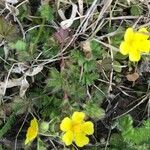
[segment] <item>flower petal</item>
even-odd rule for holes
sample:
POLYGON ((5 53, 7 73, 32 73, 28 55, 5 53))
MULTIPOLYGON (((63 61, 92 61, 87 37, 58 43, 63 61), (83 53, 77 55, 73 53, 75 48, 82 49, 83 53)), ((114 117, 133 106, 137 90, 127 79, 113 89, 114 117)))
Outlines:
POLYGON ((75 138, 75 142, 78 147, 82 147, 88 144, 89 142, 89 138, 84 135, 86 134, 80 133, 78 134, 76 134, 75 138))
POLYGON ((36 138, 37 134, 37 133, 35 128, 29 127, 27 131, 25 143, 25 146, 27 144, 36 138))
POLYGON ((37 118, 35 118, 31 120, 30 126, 36 128, 38 131, 38 123, 36 119, 37 118))
POLYGON ((35 118, 31 120, 30 126, 27 131, 26 136, 25 145, 32 141, 37 137, 38 133, 38 123, 36 119, 37 118, 35 118))
POLYGON ((69 117, 65 117, 62 121, 60 125, 60 129, 65 132, 65 131, 69 131, 71 129, 72 125, 72 121, 69 117))
POLYGON ((68 131, 63 135, 62 139, 64 143, 68 146, 72 144, 73 140, 73 132, 72 131, 68 131))
POLYGON ((72 116, 72 119, 75 124, 78 123, 79 123, 83 122, 85 117, 85 113, 81 112, 74 112, 72 116))
POLYGON ((134 33, 133 28, 128 28, 125 33, 124 38, 124 39, 126 42, 130 42, 133 38, 134 37, 134 33))
POLYGON ((138 62, 141 58, 141 55, 139 51, 138 50, 134 50, 133 52, 133 50, 129 52, 129 60, 134 62, 138 62))
POLYGON ((139 51, 145 53, 149 53, 150 51, 150 40, 144 40, 146 41, 142 41, 139 47, 139 51))
POLYGON ((138 30, 139 31, 135 33, 135 38, 134 36, 135 40, 141 41, 139 40, 147 40, 149 37, 150 36, 146 34, 149 33, 146 28, 141 28, 138 30))
POLYGON ((90 135, 92 135, 94 132, 94 124, 90 121, 88 121, 82 124, 82 130, 85 134, 90 135))
POLYGON ((123 41, 122 43, 121 41, 120 48, 120 53, 124 55, 127 55, 129 52, 130 46, 128 42, 123 41))

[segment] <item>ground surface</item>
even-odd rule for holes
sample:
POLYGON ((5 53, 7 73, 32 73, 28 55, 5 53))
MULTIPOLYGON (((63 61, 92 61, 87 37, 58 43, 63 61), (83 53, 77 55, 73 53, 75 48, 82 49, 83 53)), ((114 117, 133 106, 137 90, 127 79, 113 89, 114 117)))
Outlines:
POLYGON ((150 122, 149 118, 150 112, 150 54, 142 54, 140 62, 131 62, 127 55, 122 55, 119 51, 119 47, 123 39, 125 31, 129 27, 133 27, 135 31, 144 26, 150 33, 150 18, 150 2, 142 0, 75 0, 71 1, 67 0, 58 0, 54 1, 50 0, 2 0, 0 4, 0 70, 0 149, 9 150, 34 149, 43 150, 48 149, 57 150, 72 150, 76 149, 91 150, 127 150, 150 150, 150 122), (95 132, 90 138, 90 143, 83 148, 79 148, 74 144, 68 147, 64 145, 61 139, 62 134, 59 128, 59 124, 64 117, 69 116, 75 111, 82 111, 86 113, 87 119, 94 123, 95 132), (37 138, 28 146, 24 145, 27 130, 33 117, 37 118, 39 125, 44 121, 49 122, 49 129, 43 133, 41 129, 37 138))

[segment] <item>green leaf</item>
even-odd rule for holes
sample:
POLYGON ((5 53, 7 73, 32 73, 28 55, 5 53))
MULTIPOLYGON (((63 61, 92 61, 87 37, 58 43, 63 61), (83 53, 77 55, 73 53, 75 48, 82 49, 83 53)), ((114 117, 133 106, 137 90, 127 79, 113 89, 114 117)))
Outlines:
POLYGON ((82 53, 78 50, 76 49, 74 49, 71 54, 72 59, 76 62, 78 62, 79 66, 83 66, 83 65, 86 60, 82 53))
POLYGON ((119 129, 122 131, 126 131, 124 130, 128 131, 126 130, 132 130, 133 128, 132 123, 133 125, 133 121, 131 116, 130 115, 126 115, 128 116, 125 116, 119 119, 119 129))
POLYGON ((92 85, 96 79, 97 80, 99 78, 99 74, 97 73, 88 73, 84 72, 82 78, 82 83, 88 86, 92 85))
POLYGON ((96 119, 100 119, 104 117, 105 113, 105 112, 101 107, 96 104, 92 102, 91 102, 87 104, 85 104, 85 109, 87 114, 91 117, 96 119))
POLYGON ((116 72, 120 73, 122 69, 121 66, 121 65, 118 61, 114 61, 113 64, 113 68, 116 72))
POLYGON ((37 150, 47 150, 47 148, 46 148, 44 143, 43 142, 40 138, 38 138, 37 143, 37 150))
POLYGON ((104 67, 105 71, 110 71, 112 66, 112 60, 109 56, 108 58, 104 58, 102 61, 102 66, 104 67))
POLYGON ((92 53, 95 59, 98 58, 102 57, 102 51, 103 53, 101 46, 97 41, 93 40, 90 42, 90 46, 92 50, 92 53))
POLYGON ((11 115, 10 116, 7 120, 7 121, 4 125, 0 130, 0 138, 2 138, 7 132, 7 131, 11 129, 11 127, 15 121, 15 113, 14 113, 11 115))
POLYGON ((46 58, 50 58, 56 55, 56 53, 57 55, 60 49, 59 46, 53 38, 50 38, 46 36, 48 39, 48 41, 46 42, 44 42, 43 51, 43 56, 46 58))
POLYGON ((123 55, 119 52, 118 51, 115 55, 115 59, 121 60, 125 60, 128 56, 129 55, 123 55))
POLYGON ((146 142, 150 140, 150 119, 146 120, 143 124, 142 126, 134 128, 132 124, 133 124, 133 121, 131 116, 130 115, 126 115, 128 116, 125 116, 119 119, 119 129, 121 129, 122 135, 125 141, 129 143, 138 144, 142 144, 140 143, 146 142))
POLYGON ((20 41, 19 39, 15 45, 16 50, 19 51, 25 51, 26 50, 26 46, 27 46, 25 42, 21 40, 20 41))
POLYGON ((135 16, 139 16, 142 15, 143 12, 141 8, 137 5, 132 5, 130 10, 131 14, 131 15, 135 16))
POLYGON ((44 4, 46 5, 42 5, 39 10, 40 10, 41 17, 44 19, 46 19, 46 21, 52 21, 54 19, 53 12, 52 8, 48 5, 44 4))
POLYGON ((60 72, 58 72, 56 68, 52 68, 50 72, 50 79, 48 81, 47 85, 48 87, 52 87, 54 91, 56 91, 61 90, 64 84, 64 80, 60 72))
POLYGON ((95 70, 96 68, 96 62, 91 60, 90 61, 86 61, 84 64, 84 71, 86 72, 90 72, 95 70))

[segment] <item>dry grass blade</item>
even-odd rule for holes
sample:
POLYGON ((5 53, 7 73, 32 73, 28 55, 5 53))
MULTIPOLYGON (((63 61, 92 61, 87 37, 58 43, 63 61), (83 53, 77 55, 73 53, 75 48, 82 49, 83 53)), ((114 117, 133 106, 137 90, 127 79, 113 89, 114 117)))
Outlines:
POLYGON ((93 28, 93 32, 96 30, 98 29, 96 28, 101 28, 97 25, 101 22, 100 21, 103 17, 107 10, 110 6, 112 2, 112 0, 104 0, 103 2, 103 6, 99 15, 97 19, 93 28), (99 27, 97 27, 97 26, 98 26, 99 27))

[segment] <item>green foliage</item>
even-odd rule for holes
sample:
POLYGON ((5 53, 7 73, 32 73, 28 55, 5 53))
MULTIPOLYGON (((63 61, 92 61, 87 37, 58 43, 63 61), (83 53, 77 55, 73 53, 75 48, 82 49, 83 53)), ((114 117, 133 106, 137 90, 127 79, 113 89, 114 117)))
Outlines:
POLYGON ((43 55, 45 58, 49 58, 53 57, 58 54, 58 53, 60 49, 58 45, 59 44, 55 44, 57 43, 53 40, 55 39, 49 39, 48 41, 44 43, 43 49, 42 52, 43 50, 43 55))
POLYGON ((123 55, 119 52, 117 52, 114 57, 115 57, 116 60, 124 60, 129 56, 127 55, 123 55))
POLYGON ((0 48, 0 56, 3 57, 4 56, 4 52, 3 48, 0 48))
POLYGON ((15 45, 16 50, 19 51, 25 51, 27 46, 25 42, 21 40, 18 40, 16 44, 15 45))
POLYGON ((91 46, 93 56, 95 59, 100 58, 102 58, 102 55, 103 51, 101 46, 97 41, 93 40, 90 42, 90 48, 91 46))
POLYGON ((141 8, 139 7, 141 6, 136 5, 132 5, 130 10, 131 14, 131 15, 136 16, 140 16, 143 12, 141 8))
POLYGON ((6 123, 4 125, 0 130, 0 138, 1 138, 6 134, 8 130, 10 130, 12 126, 15 121, 15 113, 13 113, 13 114, 8 117, 10 118, 8 118, 6 123))
POLYGON ((22 22, 24 18, 25 19, 28 14, 29 10, 30 11, 28 6, 26 5, 22 5, 18 8, 19 10, 19 16, 17 17, 19 17, 22 22))
POLYGON ((21 109, 22 111, 23 105, 22 107, 19 103, 18 105, 16 105, 14 109, 12 114, 8 117, 7 121, 4 125, 0 130, 0 138, 2 138, 8 131, 8 129, 9 131, 16 120, 16 118, 15 118, 17 114, 21 109))
POLYGON ((115 71, 120 73, 122 69, 121 66, 121 65, 118 61, 114 61, 113 64, 113 68, 115 71))
POLYGON ((89 86, 93 84, 95 80, 99 78, 99 76, 96 70, 97 70, 96 65, 97 65, 95 60, 93 59, 89 59, 85 58, 83 54, 81 52, 77 51, 75 53, 75 50, 72 54, 72 59, 76 62, 78 62, 78 65, 82 67, 83 68, 83 72, 81 77, 81 81, 83 85, 85 85, 89 86))
POLYGON ((21 61, 31 61, 33 58, 32 57, 28 52, 24 51, 20 51, 19 53, 18 51, 18 60, 21 61))
POLYGON ((87 85, 88 86, 92 85, 97 78, 98 80, 99 75, 93 72, 92 73, 86 72, 84 72, 82 78, 82 80, 81 80, 83 84, 87 85))
POLYGON ((61 108, 63 101, 61 98, 60 100, 57 94, 56 96, 54 95, 48 96, 47 94, 43 93, 42 89, 38 88, 36 89, 35 89, 31 92, 30 93, 29 97, 34 100, 31 101, 36 108, 39 113, 42 117, 43 120, 47 119, 52 120, 50 119, 55 119, 60 117, 61 109, 61 108))
POLYGON ((38 137, 37 146, 37 150, 47 150, 47 149, 43 141, 39 138, 38 137))
POLYGON ((129 144, 125 142, 124 141, 123 137, 121 135, 117 134, 113 134, 111 137, 110 142, 110 150, 113 150, 111 149, 116 150, 125 150, 126 149, 131 150, 131 144, 129 144))
POLYGON ((52 21, 54 19, 53 12, 52 8, 48 5, 45 4, 41 6, 39 10, 40 12, 41 17, 44 19, 46 19, 46 21, 52 21))
POLYGON ((103 58, 102 62, 101 60, 101 65, 103 66, 105 71, 110 71, 112 66, 112 59, 109 57, 105 57, 107 58, 103 58))
MULTIPOLYGON (((5 5, 0 3, 2 17, 0 17, 0 43, 2 43, 0 50, 1 73, 0 78, 2 82, 16 79, 25 76, 30 86, 25 94, 24 99, 19 98, 17 95, 20 88, 24 88, 23 85, 11 87, 11 85, 7 84, 9 88, 6 89, 6 95, 2 96, 2 103, 9 103, 10 111, 5 109, 1 111, 6 113, 6 120, 5 124, 1 118, 0 122, 0 139, 5 137, 8 131, 16 120, 16 116, 26 114, 27 109, 33 116, 37 117, 38 121, 44 120, 39 127, 40 133, 37 138, 37 150, 45 150, 48 146, 48 138, 41 136, 42 134, 53 136, 59 136, 61 119, 69 115, 75 111, 83 111, 96 123, 95 130, 98 134, 99 125, 97 121, 110 114, 109 108, 114 106, 115 101, 109 101, 109 95, 127 94, 122 98, 125 98, 129 91, 132 96, 142 96, 149 87, 149 78, 146 70, 143 79, 141 68, 142 61, 145 60, 149 61, 149 56, 144 56, 140 63, 136 65, 127 61, 128 55, 124 56, 119 52, 113 50, 113 63, 112 60, 109 45, 118 48, 124 37, 125 28, 133 26, 140 27, 143 23, 147 24, 148 21, 144 15, 144 20, 139 20, 135 23, 136 17, 132 18, 129 14, 133 16, 143 16, 143 12, 148 12, 144 3, 138 4, 131 2, 130 6, 126 0, 112 1, 109 8, 103 11, 104 14, 96 26, 96 22, 104 4, 104 3, 92 6, 93 0, 85 0, 84 3, 83 15, 81 7, 81 17, 78 13, 70 28, 66 29, 69 35, 63 44, 56 38, 55 33, 59 31, 60 23, 62 20, 53 8, 53 6, 63 11, 66 18, 71 17, 72 3, 65 1, 51 1, 29 0, 28 4, 25 2, 9 6, 12 11, 19 11, 17 16, 13 16, 9 10, 4 10, 5 5), (125 89, 126 83, 126 75, 136 70, 140 73, 140 78, 130 88, 131 90, 125 89), (24 75, 29 66, 31 71, 33 67, 43 63, 44 68, 40 73, 31 77, 24 75), (94 11, 90 18, 84 21, 84 16, 91 6, 94 11), (110 74, 113 66, 112 91, 108 94, 108 88, 110 85, 110 74), (55 57, 57 60, 51 63, 48 61, 55 57), (18 69, 22 69, 20 74, 14 72, 18 69), (56 54, 60 54, 61 50, 65 50, 62 56, 56 54), (22 38, 22 32, 25 32, 25 39, 22 38), (84 26, 79 28, 82 21, 84 26), (108 101, 108 104, 103 102, 103 100, 108 101), (126 18, 122 20, 119 18, 124 18, 124 14, 126 18), (85 40, 85 45, 83 43, 81 40, 85 40), (74 39, 70 45, 70 40, 74 39), (100 39, 104 44, 100 44, 100 39), (141 92, 137 93, 137 88, 141 92), (94 39, 91 38, 93 34, 94 39)), ((138 127, 133 126, 134 121, 130 116, 126 116, 118 120, 114 120, 114 125, 118 124, 118 134, 111 133, 108 148, 110 150, 149 150, 150 146, 149 142, 150 138, 150 120, 145 121, 138 127)), ((94 135, 90 138, 97 143, 92 142, 84 148, 96 150, 103 149, 104 143, 94 135)), ((118 115, 118 109, 123 108, 118 99, 118 105, 115 105, 116 115, 118 115)), ((24 140, 23 134, 20 133, 19 140, 24 140)), ((60 38, 64 38, 63 32, 59 34, 60 38)), ((62 148, 58 141, 56 148, 62 148)), ((78 4, 78 0, 73 0, 73 4, 78 4)), ((106 134, 101 133, 104 139, 106 134)), ((53 140, 61 140, 59 138, 53 140)), ((24 132, 24 126, 22 131, 24 132)))
POLYGON ((128 115, 119 119, 119 128, 121 131, 121 135, 122 133, 123 138, 125 141, 130 143, 130 142, 134 144, 140 144, 150 140, 150 120, 144 121, 143 125, 142 125, 139 127, 134 128, 133 125, 133 121, 131 117, 131 116, 128 115))
POLYGON ((110 150, 114 149, 115 150, 127 150, 125 149, 132 150, 148 150, 150 147, 149 141, 150 139, 150 121, 149 119, 145 121, 144 122, 140 127, 133 127, 133 120, 131 116, 130 115, 126 115, 126 116, 119 118, 118 123, 118 128, 121 132, 121 134, 114 134, 111 136, 110 143, 110 150))
POLYGON ((65 81, 64 80, 62 74, 59 72, 58 72, 56 68, 52 68, 50 72, 50 79, 48 81, 47 85, 48 87, 52 87, 53 89, 53 91, 57 91, 62 89, 65 81))
POLYGON ((86 114, 95 119, 100 119, 104 117, 105 113, 105 111, 99 106, 95 103, 94 102, 90 102, 86 104, 85 105, 86 114))
POLYGON ((49 129, 49 122, 46 122, 44 121, 40 123, 40 131, 43 133, 47 132, 49 129))
POLYGON ((80 78, 80 73, 77 67, 73 65, 69 65, 70 69, 69 70, 67 69, 63 70, 63 72, 59 72, 59 71, 55 69, 57 68, 52 68, 50 72, 50 78, 47 83, 47 85, 52 91, 56 93, 57 92, 59 91, 59 95, 62 93, 60 92, 66 91, 69 96, 73 99, 84 98, 86 94, 86 90, 84 86, 83 86, 81 82, 79 82, 80 78))
POLYGON ((92 4, 93 0, 86 0, 87 5, 88 4, 92 4))
MULTIPOLYGON (((112 37, 112 42, 113 46, 114 46, 118 47, 120 44, 123 38, 123 34, 118 34, 112 37)), ((119 32, 119 31, 118 30, 118 32, 119 32)))

